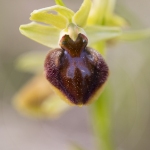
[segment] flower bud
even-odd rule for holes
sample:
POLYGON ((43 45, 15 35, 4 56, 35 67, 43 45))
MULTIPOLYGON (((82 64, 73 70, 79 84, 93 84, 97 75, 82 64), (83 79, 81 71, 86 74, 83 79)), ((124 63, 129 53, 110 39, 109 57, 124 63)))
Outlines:
POLYGON ((65 35, 61 38, 60 43, 60 47, 62 48, 57 48, 50 51, 47 56, 45 62, 44 66, 45 68, 46 77, 51 84, 53 88, 62 98, 64 100, 72 104, 77 105, 82 105, 86 104, 95 99, 98 97, 103 86, 107 79, 109 70, 107 65, 101 55, 96 51, 91 48, 87 47, 86 47, 88 43, 88 39, 84 35, 80 33, 77 37, 76 41, 74 41, 68 36, 70 35, 65 35))

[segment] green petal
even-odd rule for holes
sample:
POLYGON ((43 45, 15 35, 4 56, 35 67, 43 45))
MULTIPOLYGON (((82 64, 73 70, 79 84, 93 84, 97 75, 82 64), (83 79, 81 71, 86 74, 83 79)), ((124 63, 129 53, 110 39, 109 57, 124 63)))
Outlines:
POLYGON ((83 27, 85 26, 88 18, 91 6, 91 0, 84 0, 84 1, 81 6, 80 8, 75 14, 73 18, 73 22, 78 25, 78 26, 83 27))
POLYGON ((55 0, 55 2, 56 4, 61 6, 65 6, 65 5, 62 0, 55 0))
POLYGON ((16 68, 19 70, 26 72, 35 73, 44 71, 43 70, 43 64, 46 56, 46 52, 40 52, 34 51, 36 52, 29 52, 22 55, 18 57, 18 59, 16 61, 16 68))
POLYGON ((85 28, 86 34, 87 32, 87 36, 89 40, 89 44, 92 44, 100 41, 105 40, 111 39, 117 37, 121 35, 121 29, 117 27, 110 27, 94 26, 88 26, 85 28))
POLYGON ((140 40, 148 38, 150 38, 150 28, 148 29, 146 29, 134 31, 127 31, 123 32, 121 36, 120 37, 121 40, 129 41, 140 40))
POLYGON ((74 14, 75 13, 71 10, 65 7, 59 5, 55 5, 55 6, 45 8, 37 10, 34 10, 31 14, 30 20, 31 18, 31 20, 40 22, 52 25, 58 28, 63 29, 70 23, 68 22, 71 22, 72 17, 74 14))
POLYGON ((58 42, 59 38, 60 30, 54 27, 44 25, 33 22, 32 23, 24 25, 21 25, 20 28, 20 32, 27 37, 33 40, 46 46, 51 47, 51 48, 56 47, 58 46, 58 42))

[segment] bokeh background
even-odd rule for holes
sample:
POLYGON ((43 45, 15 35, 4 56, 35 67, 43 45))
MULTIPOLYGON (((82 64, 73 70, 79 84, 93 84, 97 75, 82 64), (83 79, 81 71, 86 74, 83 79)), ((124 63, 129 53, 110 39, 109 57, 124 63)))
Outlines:
MULTIPOLYGON (((23 116, 16 111, 12 105, 12 99, 14 95, 20 88, 32 75, 30 74, 21 72, 15 69, 14 65, 17 58, 21 54, 35 50, 42 51, 48 51, 48 48, 28 39, 20 34, 18 29, 21 24, 29 23, 29 15, 33 10, 54 5, 54 0, 16 0, 12 1, 8 0, 4 1, 0 0, 0 150, 68 150, 70 147, 70 143, 74 142, 79 144, 86 150, 95 150, 95 141, 92 129, 93 127, 90 120, 89 111, 87 106, 82 108, 74 107, 63 114, 60 118, 51 120, 30 118, 23 116)), ((108 48, 107 59, 111 72, 110 79, 109 81, 113 92, 111 100, 112 104, 112 113, 113 139, 115 144, 116 150, 150 150, 150 76, 150 39, 134 42, 121 42, 108 48)), ((150 0, 118 0, 117 3, 116 11, 130 21, 132 20, 132 24, 135 29, 150 27, 150 0)), ((76 11, 83 0, 70 1, 72 0, 64 0, 69 7, 76 11)))

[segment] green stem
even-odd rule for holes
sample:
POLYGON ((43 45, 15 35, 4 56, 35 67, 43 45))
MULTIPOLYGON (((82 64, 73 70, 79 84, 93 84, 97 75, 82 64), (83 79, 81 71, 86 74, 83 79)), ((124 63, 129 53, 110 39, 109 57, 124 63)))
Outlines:
POLYGON ((114 150, 113 142, 112 138, 111 123, 110 106, 110 91, 107 89, 105 89, 105 90, 98 99, 92 106, 92 117, 94 132, 97 138, 97 150, 114 150))
MULTIPOLYGON (((113 142, 112 137, 111 127, 111 122, 110 101, 109 101, 111 96, 110 95, 111 93, 107 86, 103 92, 97 100, 96 103, 95 101, 91 107, 91 113, 93 128, 95 134, 97 138, 97 149, 100 150, 114 150, 113 142)), ((99 44, 95 45, 94 44, 94 48, 98 48, 95 50, 98 50, 104 57, 105 51, 105 42, 100 42, 99 44)))

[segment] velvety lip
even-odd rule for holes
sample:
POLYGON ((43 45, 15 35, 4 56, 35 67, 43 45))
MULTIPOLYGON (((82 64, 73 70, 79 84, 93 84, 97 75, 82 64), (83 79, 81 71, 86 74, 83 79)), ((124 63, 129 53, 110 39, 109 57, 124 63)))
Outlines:
POLYGON ((60 44, 61 48, 57 48, 50 51, 47 56, 45 62, 45 68, 46 76, 49 82, 56 88, 72 103, 76 105, 82 105, 88 103, 96 92, 100 89, 107 79, 109 70, 107 65, 101 55, 97 52, 91 48, 87 47, 88 40, 83 34, 79 34, 75 42, 67 35, 63 36, 61 40, 60 39, 60 44))

